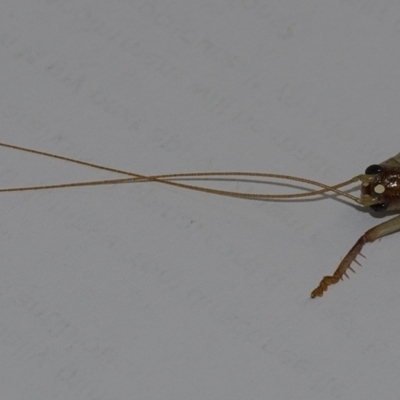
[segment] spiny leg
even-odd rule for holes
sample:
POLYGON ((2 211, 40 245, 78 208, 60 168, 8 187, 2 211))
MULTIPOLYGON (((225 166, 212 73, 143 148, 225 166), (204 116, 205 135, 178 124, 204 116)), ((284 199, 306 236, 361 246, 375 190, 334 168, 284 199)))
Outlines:
POLYGON ((341 262, 332 276, 325 276, 321 281, 318 287, 312 291, 310 298, 321 297, 328 288, 329 285, 332 285, 343 279, 343 274, 348 278, 347 271, 348 270, 355 272, 351 266, 353 261, 360 265, 356 259, 356 257, 360 254, 364 244, 373 242, 377 239, 400 230, 400 215, 393 218, 370 229, 364 233, 350 250, 341 262))

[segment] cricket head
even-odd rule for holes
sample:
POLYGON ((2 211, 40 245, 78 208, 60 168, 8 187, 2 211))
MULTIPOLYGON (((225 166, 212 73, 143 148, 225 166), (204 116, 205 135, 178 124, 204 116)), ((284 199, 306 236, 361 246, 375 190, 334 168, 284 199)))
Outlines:
POLYGON ((371 165, 365 170, 365 174, 360 176, 360 180, 362 181, 361 190, 362 195, 361 200, 364 205, 369 206, 373 211, 378 212, 394 210, 400 210, 400 153, 392 158, 379 164, 375 164, 371 165))

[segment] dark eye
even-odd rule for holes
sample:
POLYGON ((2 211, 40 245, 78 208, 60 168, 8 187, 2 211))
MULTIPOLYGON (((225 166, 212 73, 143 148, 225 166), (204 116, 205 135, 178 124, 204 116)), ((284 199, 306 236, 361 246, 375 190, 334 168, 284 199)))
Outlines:
POLYGON ((370 206, 371 209, 376 212, 380 212, 385 211, 388 207, 388 203, 378 203, 380 204, 375 204, 370 206))
POLYGON ((383 168, 379 165, 377 164, 373 164, 366 168, 365 173, 365 174, 370 175, 378 174, 382 172, 383 172, 383 168))

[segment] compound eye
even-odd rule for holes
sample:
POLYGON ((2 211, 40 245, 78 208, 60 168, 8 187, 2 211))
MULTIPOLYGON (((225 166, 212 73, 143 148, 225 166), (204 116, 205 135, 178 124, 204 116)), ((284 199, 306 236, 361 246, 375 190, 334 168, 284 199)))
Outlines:
POLYGON ((365 174, 369 175, 373 175, 378 174, 382 172, 383 172, 383 168, 379 165, 377 164, 373 164, 366 168, 365 173, 365 174))
POLYGON ((380 212, 385 211, 388 207, 388 203, 378 203, 380 204, 375 204, 370 206, 371 209, 376 212, 380 212))

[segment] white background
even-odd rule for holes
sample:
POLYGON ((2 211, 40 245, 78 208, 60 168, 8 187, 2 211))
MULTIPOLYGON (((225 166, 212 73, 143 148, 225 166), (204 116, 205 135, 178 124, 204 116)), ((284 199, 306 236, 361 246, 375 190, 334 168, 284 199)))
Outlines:
MULTIPOLYGON (((0 245, 0 395, 2 399, 219 399, 327 399, 398 399, 400 391, 400 275, 398 247, 400 236, 395 234, 364 249, 363 269, 356 266, 357 274, 331 288, 322 299, 311 300, 308 295, 324 275, 333 273, 341 258, 365 230, 381 221, 367 211, 333 199, 287 203, 257 202, 192 192, 155 183, 134 184, 1 194, 0 245)), ((0 141, 50 152, 144 174, 203 171, 253 171, 292 174, 333 184, 363 172, 368 165, 383 161, 399 151, 400 101, 400 5, 399 1, 243 0, 2 0, 0 6, 0 141)), ((8 149, 0 148, 0 187, 8 187, 111 178, 121 176, 8 149)), ((272 186, 257 187, 257 191, 273 191, 272 186)))

